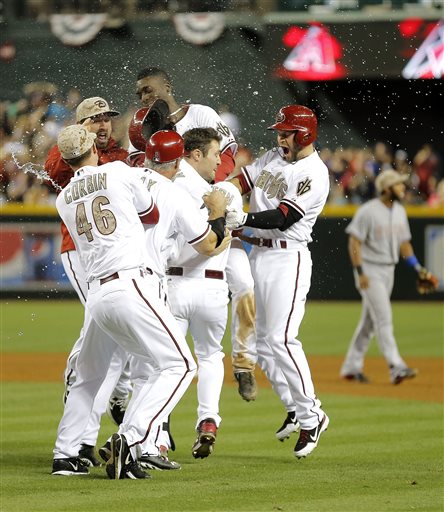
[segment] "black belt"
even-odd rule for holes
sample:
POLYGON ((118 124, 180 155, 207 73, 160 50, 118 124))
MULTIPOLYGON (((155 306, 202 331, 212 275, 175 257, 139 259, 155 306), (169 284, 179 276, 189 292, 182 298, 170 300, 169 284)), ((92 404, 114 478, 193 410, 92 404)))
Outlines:
POLYGON ((285 250, 287 247, 287 242, 283 240, 268 239, 253 237, 246 236, 242 234, 237 234, 238 238, 250 244, 261 247, 268 247, 266 248, 279 247, 285 250))
MULTIPOLYGON (((204 277, 206 278, 223 280, 224 276, 223 271, 217 270, 205 269, 204 273, 204 277)), ((183 267, 169 267, 166 272, 167 275, 176 276, 182 276, 184 275, 184 271, 183 267)))
MULTIPOLYGON (((116 272, 106 277, 99 280, 100 285, 103 285, 109 282, 120 278, 119 274, 120 273, 116 272)), ((146 268, 145 271, 152 276, 153 272, 150 268, 146 268)), ((144 272, 141 268, 140 271, 140 276, 142 277, 144 276, 144 272)))

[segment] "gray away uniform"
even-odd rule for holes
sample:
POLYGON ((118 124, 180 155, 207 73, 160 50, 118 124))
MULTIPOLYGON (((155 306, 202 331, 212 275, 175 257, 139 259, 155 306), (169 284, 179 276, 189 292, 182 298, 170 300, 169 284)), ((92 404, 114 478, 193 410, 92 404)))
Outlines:
POLYGON ((363 290, 359 289, 357 272, 355 270, 355 282, 362 299, 362 312, 360 320, 354 334, 341 371, 342 376, 362 372, 365 356, 372 336, 376 335, 382 353, 393 373, 402 368, 408 368, 405 362, 400 356, 393 331, 392 313, 390 299, 394 281, 394 269, 399 260, 400 247, 403 242, 411 241, 411 234, 405 209, 399 202, 394 202, 392 208, 386 207, 380 199, 374 199, 361 206, 346 229, 346 233, 355 237, 361 242, 362 264, 363 273, 369 278, 369 287, 363 290))

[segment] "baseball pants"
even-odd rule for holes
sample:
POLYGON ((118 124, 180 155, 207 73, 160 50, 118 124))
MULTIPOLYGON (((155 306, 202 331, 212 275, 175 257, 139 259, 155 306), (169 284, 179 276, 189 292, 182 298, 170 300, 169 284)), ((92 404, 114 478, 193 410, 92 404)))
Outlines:
POLYGON ((130 400, 120 432, 124 434, 134 458, 138 455, 137 447, 148 437, 153 424, 160 416, 169 414, 187 389, 196 371, 196 366, 185 339, 171 313, 158 298, 158 278, 152 275, 142 275, 139 269, 118 272, 120 277, 102 285, 96 280, 90 284, 85 325, 85 337, 77 361, 77 379, 68 397, 58 431, 53 458, 77 457, 83 431, 86 427, 95 397, 106 375, 113 355, 119 347, 137 357, 145 358, 159 372, 147 381, 136 398, 130 400))

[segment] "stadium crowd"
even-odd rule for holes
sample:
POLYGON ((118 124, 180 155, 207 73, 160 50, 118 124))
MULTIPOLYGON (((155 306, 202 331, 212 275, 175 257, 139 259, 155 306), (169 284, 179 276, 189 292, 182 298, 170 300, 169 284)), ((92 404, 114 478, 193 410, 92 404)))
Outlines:
MULTIPOLYGON (((23 172, 23 167, 28 162, 42 166, 49 150, 55 143, 59 132, 65 126, 75 122, 74 116, 75 108, 82 99, 81 93, 76 89, 70 89, 62 98, 54 84, 47 82, 32 82, 23 87, 23 97, 14 102, 0 101, 0 132, 1 136, 0 155, 0 203, 13 202, 50 205, 55 203, 55 193, 33 174, 23 172)), ((387 143, 379 141, 371 147, 359 148, 354 147, 320 148, 320 156, 329 168, 331 181, 329 203, 338 205, 362 203, 375 196, 374 182, 377 175, 383 170, 391 168, 409 176, 407 204, 425 204, 431 207, 444 207, 444 176, 443 163, 437 151, 428 143, 424 143, 416 154, 410 155, 402 149, 393 150, 387 143)), ((113 136, 119 144, 128 147, 127 128, 133 112, 129 111, 113 120, 113 136)), ((238 152, 237 166, 245 165, 254 155, 245 147, 238 152)))

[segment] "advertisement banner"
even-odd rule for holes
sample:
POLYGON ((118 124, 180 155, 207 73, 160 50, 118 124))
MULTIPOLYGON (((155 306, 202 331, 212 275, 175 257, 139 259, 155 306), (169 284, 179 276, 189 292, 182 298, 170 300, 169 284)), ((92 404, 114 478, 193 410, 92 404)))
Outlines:
POLYGON ((0 223, 0 286, 3 292, 20 291, 70 291, 72 288, 64 271, 60 256, 61 235, 59 223, 49 222, 43 222, 33 223, 0 223))

